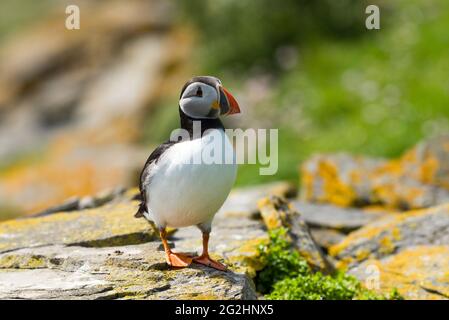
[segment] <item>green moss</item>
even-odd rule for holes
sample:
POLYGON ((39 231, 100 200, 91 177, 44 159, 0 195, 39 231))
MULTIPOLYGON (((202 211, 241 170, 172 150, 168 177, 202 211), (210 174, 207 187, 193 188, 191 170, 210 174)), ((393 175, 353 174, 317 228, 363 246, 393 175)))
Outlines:
POLYGON ((357 297, 357 299, 362 300, 404 300, 404 298, 395 287, 387 294, 385 295, 380 295, 372 291, 362 288, 357 297))
POLYGON ((270 231, 270 242, 266 245, 261 245, 259 248, 262 261, 265 265, 264 269, 257 274, 256 281, 258 290, 266 295, 266 299, 305 300, 343 300, 360 299, 367 300, 402 299, 397 290, 393 290, 391 294, 387 295, 380 295, 363 287, 357 279, 342 272, 331 275, 324 275, 319 272, 314 273, 308 265, 305 259, 293 248, 287 237, 287 232, 284 228, 281 228, 270 231))
POLYGON ((292 250, 291 245, 288 240, 286 229, 280 228, 269 231, 270 241, 268 244, 259 245, 260 259, 265 266, 263 270, 259 272, 256 278, 257 288, 261 293, 267 293, 272 290, 274 284, 286 278, 291 278, 296 276, 299 274, 306 274, 310 273, 310 269, 305 259, 302 259, 297 251, 292 250))

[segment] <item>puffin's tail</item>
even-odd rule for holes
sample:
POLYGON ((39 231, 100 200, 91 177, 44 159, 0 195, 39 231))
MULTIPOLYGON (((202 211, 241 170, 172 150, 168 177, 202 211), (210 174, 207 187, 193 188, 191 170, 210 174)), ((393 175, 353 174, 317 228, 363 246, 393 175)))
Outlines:
POLYGON ((144 217, 144 213, 146 212, 146 207, 144 202, 141 202, 139 205, 139 207, 137 211, 134 216, 135 218, 139 218, 144 217))

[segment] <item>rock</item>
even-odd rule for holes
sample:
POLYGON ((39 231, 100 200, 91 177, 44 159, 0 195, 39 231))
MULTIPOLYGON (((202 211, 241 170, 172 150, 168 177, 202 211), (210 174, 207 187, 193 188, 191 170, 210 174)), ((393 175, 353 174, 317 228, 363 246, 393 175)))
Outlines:
POLYGON ((395 287, 405 299, 416 299, 420 300, 437 299, 449 299, 449 246, 423 246, 409 247, 398 253, 378 260, 368 260, 350 270, 349 273, 355 276, 365 283, 369 283, 374 279, 370 279, 377 273, 379 277, 379 292, 388 293, 395 287))
POLYGON ((403 210, 428 207, 449 202, 449 169, 447 164, 449 160, 449 136, 442 136, 421 143, 398 159, 388 161, 344 154, 330 155, 316 155, 302 165, 301 170, 302 183, 301 198, 306 201, 326 202, 344 206, 379 204, 392 208, 403 210))
POLYGON ((269 230, 284 227, 287 229, 287 233, 291 240, 293 245, 298 251, 307 261, 312 268, 326 273, 333 271, 333 267, 326 258, 320 247, 316 244, 311 235, 308 227, 301 214, 296 211, 291 203, 283 198, 276 196, 272 196, 259 200, 258 206, 266 226, 269 230))
POLYGON ((137 202, 125 202, 117 204, 106 205, 99 208, 80 211, 58 213, 42 217, 7 221, 0 224, 0 252, 12 251, 21 248, 27 248, 53 244, 80 245, 88 247, 92 246, 97 247, 141 243, 156 239, 157 236, 149 224, 135 219, 133 214, 137 206, 137 202))
MULTIPOLYGON (((58 203, 60 203, 73 196, 83 197, 98 193, 102 190, 107 190, 112 185, 130 185, 136 174, 143 165, 148 154, 148 150, 144 150, 128 144, 104 145, 91 146, 81 145, 72 138, 65 137, 47 149, 46 155, 42 155, 40 160, 33 163, 20 163, 9 168, 8 172, 0 173, 0 203, 15 206, 19 206, 28 214, 34 214, 44 211, 58 203)), ((76 136, 81 137, 82 133, 76 136)))
POLYGON ((74 246, 53 245, 30 249, 22 249, 0 255, 0 299, 255 299, 255 292, 250 279, 243 275, 230 272, 222 272, 198 265, 191 268, 176 270, 169 269, 164 261, 164 250, 158 250, 159 245, 156 241, 144 244, 102 248, 89 248, 74 246))
POLYGON ((371 159, 359 156, 357 157, 345 154, 337 154, 335 155, 315 155, 301 165, 301 199, 305 201, 312 201, 336 204, 342 206, 348 206, 358 203, 369 203, 370 199, 371 189, 370 185, 365 185, 369 178, 369 173, 385 162, 380 159, 371 159))
POLYGON ((366 210, 340 207, 336 206, 310 203, 308 203, 301 201, 292 201, 291 203, 296 210, 299 211, 304 220, 310 227, 319 228, 325 228, 336 229, 345 232, 349 232, 359 228, 388 214, 388 213, 380 211, 371 212, 366 210))
POLYGON ((420 143, 415 147, 404 155, 400 160, 400 164, 402 169, 402 175, 411 177, 421 183, 443 188, 449 191, 449 135, 442 135, 420 143))
POLYGON ((420 245, 449 245, 449 205, 442 205, 442 206, 396 214, 376 221, 350 234, 340 243, 330 248, 329 253, 335 258, 339 260, 339 267, 352 267, 368 259, 379 259, 403 250, 409 247, 420 245))
MULTIPOLYGON (((118 198, 125 193, 126 189, 120 187, 113 190, 108 190, 94 196, 77 197, 73 197, 63 202, 62 204, 54 206, 33 215, 34 217, 44 216, 55 213, 61 212, 65 212, 95 208, 103 205, 118 198)), ((135 193, 139 192, 136 189, 135 193)))
POLYGON ((220 210, 220 212, 225 212, 228 214, 232 213, 239 214, 256 213, 258 212, 257 201, 264 197, 271 195, 286 197, 296 196, 296 191, 293 185, 284 181, 268 183, 262 185, 238 188, 232 191, 220 210))
POLYGON ((321 228, 310 228, 311 235, 314 240, 320 247, 326 249, 324 250, 328 250, 330 247, 339 243, 344 239, 346 235, 344 233, 337 231, 333 229, 321 228))
MULTIPOLYGON (((212 256, 228 265, 231 271, 225 273, 195 264, 188 268, 176 270, 166 266, 162 245, 152 226, 145 219, 135 219, 134 214, 138 204, 136 200, 137 190, 133 189, 121 193, 113 199, 95 208, 69 211, 49 214, 45 216, 8 221, 0 223, 0 298, 65 299, 256 299, 256 293, 252 279, 263 266, 258 259, 258 247, 269 240, 261 217, 254 214, 254 205, 249 201, 242 201, 246 197, 277 193, 283 195, 289 190, 282 182, 232 192, 223 209, 218 212, 214 221, 209 247, 212 256)), ((201 233, 196 227, 172 230, 169 240, 175 251, 181 251, 199 254, 202 246, 201 233)))

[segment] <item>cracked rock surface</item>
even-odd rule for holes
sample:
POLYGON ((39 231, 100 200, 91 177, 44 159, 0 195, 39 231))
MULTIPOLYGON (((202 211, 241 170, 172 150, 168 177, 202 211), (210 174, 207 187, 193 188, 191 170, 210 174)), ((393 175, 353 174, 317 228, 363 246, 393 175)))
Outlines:
MULTIPOLYGON (((138 202, 134 200, 137 190, 130 190, 107 203, 96 208, 55 213, 39 217, 7 221, 0 224, 0 299, 189 299, 257 299, 252 278, 261 267, 257 258, 258 254, 257 247, 268 239, 263 221, 255 215, 257 201, 262 195, 273 194, 284 195, 290 187, 282 182, 258 187, 234 190, 214 221, 210 244, 211 255, 229 265, 230 271, 223 272, 195 264, 183 269, 173 269, 168 266, 159 239, 152 226, 143 219, 133 218, 138 202)), ((201 251, 201 232, 193 227, 171 231, 170 242, 175 251, 189 252, 194 255, 201 251)))

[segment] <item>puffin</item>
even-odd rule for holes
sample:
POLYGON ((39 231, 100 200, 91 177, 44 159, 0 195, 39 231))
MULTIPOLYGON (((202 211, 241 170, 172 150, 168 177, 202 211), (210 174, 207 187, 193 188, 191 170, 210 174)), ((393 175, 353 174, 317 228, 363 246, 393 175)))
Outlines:
POLYGON ((237 167, 233 146, 219 117, 240 113, 240 108, 238 103, 231 93, 224 87, 218 78, 211 76, 195 76, 185 83, 181 90, 178 107, 180 120, 180 128, 189 134, 189 139, 170 139, 158 146, 149 156, 140 175, 140 204, 134 217, 142 217, 154 223, 158 229, 164 249, 167 264, 174 267, 187 267, 193 262, 211 267, 219 270, 226 271, 227 267, 221 263, 212 259, 209 254, 208 245, 214 217, 225 201, 235 181, 237 173, 237 167), (173 252, 167 241, 167 227, 180 228, 189 226, 197 226, 202 233, 202 254, 195 257, 185 253, 173 252), (220 151, 233 161, 192 161, 192 159, 201 159, 205 151, 213 147, 220 151), (195 134, 195 128, 201 128, 200 134, 195 134))

